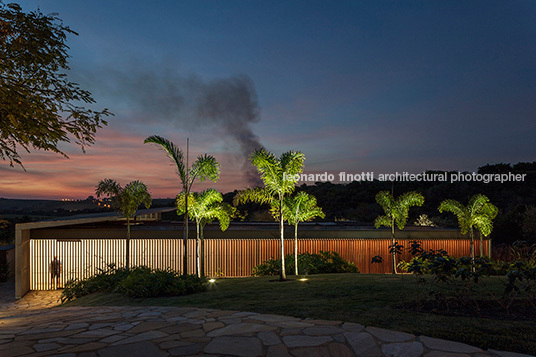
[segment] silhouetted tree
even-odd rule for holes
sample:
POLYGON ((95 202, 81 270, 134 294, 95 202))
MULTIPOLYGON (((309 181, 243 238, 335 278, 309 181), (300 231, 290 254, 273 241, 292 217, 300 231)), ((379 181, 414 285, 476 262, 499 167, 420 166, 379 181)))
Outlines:
POLYGON ((54 152, 67 157, 58 147, 59 142, 70 142, 70 136, 75 137, 75 142, 84 150, 85 146, 92 144, 97 129, 107 124, 101 117, 112 114, 106 110, 95 111, 81 107, 79 103, 94 103, 91 93, 82 89, 75 83, 69 81, 65 72, 69 70, 66 38, 67 34, 78 35, 68 27, 64 26, 56 15, 44 15, 39 10, 27 13, 23 12, 20 6, 14 3, 6 4, 0 2, 0 99, 0 159, 9 161, 11 167, 15 163, 23 166, 18 151, 19 147, 29 152, 30 148, 54 152))

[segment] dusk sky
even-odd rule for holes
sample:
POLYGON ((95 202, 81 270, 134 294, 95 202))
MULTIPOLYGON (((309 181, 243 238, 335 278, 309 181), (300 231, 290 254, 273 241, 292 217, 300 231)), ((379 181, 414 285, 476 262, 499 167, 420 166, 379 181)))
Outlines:
POLYGON ((210 187, 226 192, 249 186, 248 174, 253 169, 245 157, 260 144, 278 155, 287 150, 300 150, 306 155, 305 172, 361 172, 390 173, 398 171, 420 172, 426 169, 472 171, 488 163, 536 161, 536 1, 271 1, 113 1, 32 0, 19 2, 25 12, 39 8, 46 14, 54 12, 80 36, 69 35, 70 79, 91 92, 97 102, 91 109, 107 108, 116 115, 96 134, 96 143, 84 153, 75 145, 62 144, 71 159, 38 151, 21 154, 27 172, 4 161, 0 165, 0 198, 84 198, 93 194, 96 183, 103 178, 114 178, 124 185, 133 179, 145 182, 154 198, 176 196, 181 186, 168 158, 156 146, 142 143, 150 135, 162 135, 184 149, 189 136, 191 158, 201 153, 213 154, 221 164, 220 181, 196 186, 196 191, 210 187))

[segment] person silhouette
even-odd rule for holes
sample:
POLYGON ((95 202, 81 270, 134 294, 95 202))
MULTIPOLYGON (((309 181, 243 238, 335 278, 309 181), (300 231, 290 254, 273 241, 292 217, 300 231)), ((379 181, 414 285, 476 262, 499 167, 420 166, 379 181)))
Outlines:
POLYGON ((54 280, 56 280, 56 289, 59 289, 60 283, 60 277, 62 270, 62 265, 60 260, 58 260, 56 254, 50 264, 51 281, 51 289, 54 290, 54 280))

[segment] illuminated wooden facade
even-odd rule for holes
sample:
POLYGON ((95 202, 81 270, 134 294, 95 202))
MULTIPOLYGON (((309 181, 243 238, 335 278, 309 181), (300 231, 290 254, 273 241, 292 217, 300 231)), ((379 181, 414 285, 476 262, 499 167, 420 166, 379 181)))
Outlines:
MULTIPOLYGON (((62 263, 60 286, 70 279, 78 279, 93 275, 109 265, 124 266, 126 226, 115 216, 105 217, 92 217, 85 219, 21 224, 17 226, 17 254, 16 283, 17 297, 21 297, 29 290, 42 290, 51 288, 50 263, 55 255, 62 263)), ((268 258, 280 258, 280 242, 277 225, 268 223, 232 223, 227 232, 221 232, 216 225, 205 227, 205 271, 207 276, 242 277, 251 275, 252 268, 268 258)), ((390 273, 391 266, 388 248, 391 242, 389 230, 344 225, 308 223, 300 225, 298 248, 299 252, 317 253, 321 251, 334 251, 355 264, 362 273, 390 273), (383 264, 371 264, 371 257, 379 254, 385 259, 383 264)), ((144 220, 131 228, 130 259, 132 266, 143 265, 155 268, 182 270, 182 224, 159 222, 157 214, 152 220, 144 220)), ((456 256, 469 255, 469 239, 460 235, 458 229, 408 228, 397 232, 397 241, 408 248, 411 240, 421 241, 423 249, 444 249, 450 254, 456 256)), ((189 273, 195 273, 195 227, 191 225, 188 249, 189 273)), ((286 253, 293 253, 293 229, 286 230, 286 253)), ((406 249, 400 259, 407 260, 411 258, 406 249)), ((488 253, 490 241, 485 240, 483 249, 488 253)), ((479 241, 475 241, 475 251, 479 252, 479 241)))

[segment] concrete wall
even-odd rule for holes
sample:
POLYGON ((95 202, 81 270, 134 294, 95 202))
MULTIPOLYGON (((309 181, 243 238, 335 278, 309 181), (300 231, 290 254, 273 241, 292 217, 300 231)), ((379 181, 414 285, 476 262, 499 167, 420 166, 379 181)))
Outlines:
POLYGON ((15 298, 18 299, 25 295, 30 289, 30 230, 24 229, 17 227, 16 229, 15 270, 15 298))

